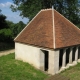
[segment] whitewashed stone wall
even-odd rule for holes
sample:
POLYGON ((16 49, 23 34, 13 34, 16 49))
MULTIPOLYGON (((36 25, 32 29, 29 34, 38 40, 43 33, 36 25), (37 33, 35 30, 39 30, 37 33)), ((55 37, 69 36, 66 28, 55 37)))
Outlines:
POLYGON ((15 43, 15 59, 22 60, 25 62, 27 62, 33 65, 34 66, 39 69, 40 67, 40 48, 38 48, 27 45, 19 43, 15 43))
POLYGON ((44 63, 45 65, 44 61, 45 57, 43 52, 41 51, 44 50, 49 52, 49 56, 48 59, 49 57, 48 61, 49 59, 48 63, 49 61, 48 67, 49 65, 48 73, 50 74, 54 74, 58 72, 59 68, 59 50, 55 51, 47 49, 40 48, 28 45, 16 42, 15 43, 15 59, 25 61, 23 62, 27 62, 31 64, 37 68, 43 71, 44 71, 44 63))

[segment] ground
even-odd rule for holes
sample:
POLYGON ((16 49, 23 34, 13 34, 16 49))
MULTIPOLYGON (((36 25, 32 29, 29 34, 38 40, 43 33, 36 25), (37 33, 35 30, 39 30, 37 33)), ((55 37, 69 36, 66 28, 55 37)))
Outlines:
POLYGON ((41 71, 35 68, 29 64, 25 62, 19 60, 15 60, 15 54, 13 53, 11 54, 9 54, 5 56, 1 56, 0 59, 0 66, 1 64, 0 69, 0 80, 43 80, 48 77, 48 75, 41 71))
POLYGON ((16 52, 15 51, 15 49, 10 49, 12 50, 0 51, 0 56, 5 55, 12 53, 16 52))

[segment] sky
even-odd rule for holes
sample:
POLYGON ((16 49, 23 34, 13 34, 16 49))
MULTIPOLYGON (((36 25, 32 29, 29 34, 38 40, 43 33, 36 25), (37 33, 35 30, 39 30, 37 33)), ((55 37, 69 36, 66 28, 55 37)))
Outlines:
POLYGON ((23 21, 26 25, 28 21, 28 18, 23 18, 20 16, 18 15, 21 13, 17 12, 12 12, 10 8, 10 5, 14 3, 13 2, 12 0, 0 0, 0 9, 3 11, 1 13, 7 17, 6 20, 13 21, 11 22, 18 23, 19 21, 23 21))

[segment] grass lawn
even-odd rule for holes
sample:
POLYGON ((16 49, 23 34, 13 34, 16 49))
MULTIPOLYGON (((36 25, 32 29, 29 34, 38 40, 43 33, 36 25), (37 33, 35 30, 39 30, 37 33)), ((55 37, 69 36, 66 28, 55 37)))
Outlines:
POLYGON ((79 62, 76 66, 70 67, 71 68, 64 70, 66 71, 64 71, 59 74, 66 76, 70 78, 70 80, 80 80, 80 64, 79 62))
MULTIPOLYGON (((15 53, 4 56, 0 57, 0 80, 43 80, 47 78, 48 77, 50 76, 46 74, 45 74, 39 70, 36 69, 32 66, 27 63, 17 60, 14 59, 14 54, 15 53)), ((70 67, 70 68, 66 70, 61 72, 60 74, 70 78, 70 80, 80 80, 80 64, 79 62, 76 66, 70 67)))
POLYGON ((0 80, 43 80, 48 77, 48 75, 43 73, 43 72, 40 71, 36 69, 27 63, 20 61, 14 59, 14 54, 15 53, 4 56, 0 57, 0 80))

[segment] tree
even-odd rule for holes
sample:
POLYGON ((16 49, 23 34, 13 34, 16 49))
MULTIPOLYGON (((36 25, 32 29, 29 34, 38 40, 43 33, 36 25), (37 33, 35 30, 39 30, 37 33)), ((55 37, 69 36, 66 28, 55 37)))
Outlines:
POLYGON ((9 29, 1 29, 0 32, 0 42, 11 42, 12 40, 12 31, 9 29))
POLYGON ((72 22, 76 24, 80 22, 75 20, 78 19, 76 20, 80 20, 78 13, 79 13, 78 4, 78 0, 13 0, 14 4, 18 5, 16 7, 12 5, 11 6, 12 11, 16 11, 19 10, 20 11, 20 15, 24 17, 28 17, 30 21, 35 15, 36 15, 38 11, 42 9, 51 8, 53 4, 55 6, 53 7, 67 18, 72 21, 72 22))
POLYGON ((67 9, 66 14, 68 19, 72 21, 73 23, 78 24, 80 20, 80 18, 78 14, 79 12, 78 5, 79 7, 78 0, 67 0, 67 9))
POLYGON ((0 12, 0 29, 7 28, 8 28, 8 26, 6 22, 6 16, 1 13, 1 9, 0 12))
POLYGON ((1 15, 1 11, 2 11, 0 8, 0 13, 1 15))
POLYGON ((21 30, 25 27, 25 24, 21 21, 19 21, 19 23, 14 24, 12 28, 13 36, 13 38, 17 36, 21 30))

